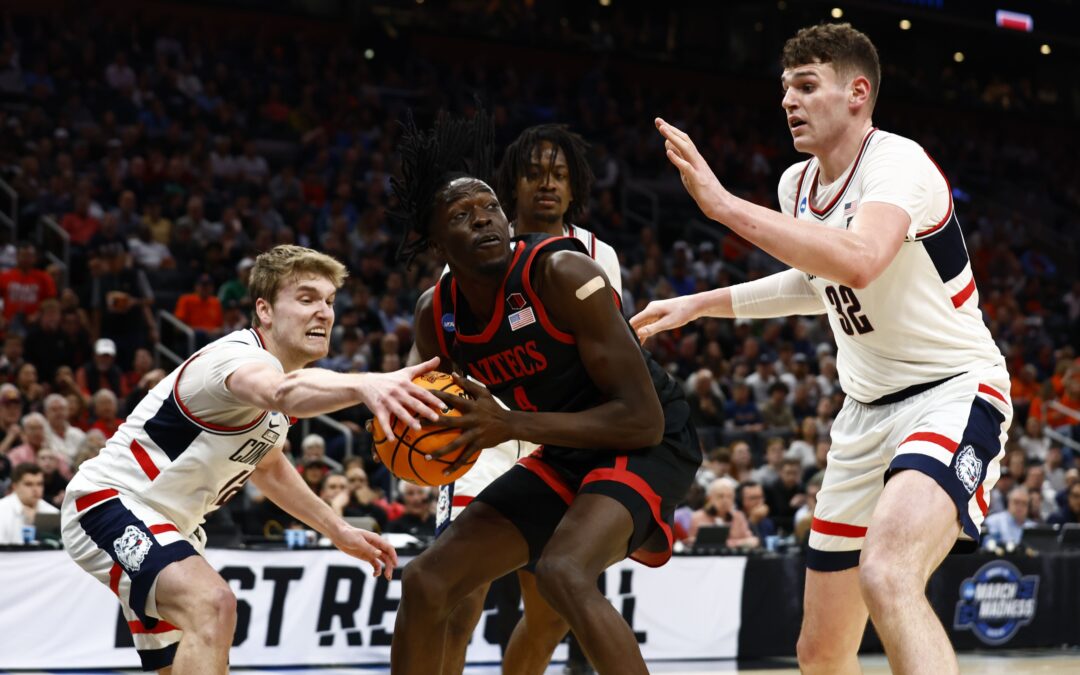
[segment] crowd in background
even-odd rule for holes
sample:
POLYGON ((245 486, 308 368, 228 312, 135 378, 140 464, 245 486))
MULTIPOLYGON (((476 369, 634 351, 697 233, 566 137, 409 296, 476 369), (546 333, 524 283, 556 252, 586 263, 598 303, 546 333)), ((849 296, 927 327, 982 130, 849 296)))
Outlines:
MULTIPOLYGON (((145 393, 174 366, 155 346, 183 353, 186 343, 156 319, 158 310, 169 311, 194 330, 196 346, 248 325, 252 302, 245 285, 255 256, 277 244, 297 243, 330 253, 345 262, 351 274, 337 297, 331 353, 317 365, 344 372, 391 371, 402 366, 412 345, 412 308, 442 265, 422 258, 408 269, 397 262, 389 184, 396 167, 395 142, 408 109, 427 119, 440 107, 468 113, 479 99, 493 111, 501 146, 531 123, 563 121, 590 140, 596 182, 582 223, 619 251, 627 315, 652 300, 699 291, 770 273, 777 263, 721 229, 686 228, 694 216, 651 123, 657 113, 691 132, 723 182, 745 197, 775 207, 776 179, 795 157, 775 97, 715 100, 703 90, 663 91, 634 83, 603 64, 570 76, 519 62, 447 61, 408 52, 399 60, 372 61, 346 39, 319 41, 230 24, 168 27, 127 17, 83 22, 57 16, 5 16, 0 54, 0 164, 3 178, 18 193, 17 230, 1 229, 0 486, 40 479, 41 501, 58 506, 71 473, 96 454, 145 393), (653 189, 661 206, 652 226, 628 217, 623 197, 631 182, 653 189), (57 263, 62 249, 48 228, 36 236, 42 218, 55 222, 71 241, 66 265, 57 263)), ((999 483, 991 498, 993 541, 1009 541, 1011 524, 1080 521, 1080 473, 1068 439, 1080 440, 1080 279, 1052 243, 1074 225, 1080 202, 1060 139, 1021 120, 1022 133, 1008 137, 989 121, 984 129, 919 107, 890 115, 885 94, 879 124, 921 141, 951 177, 986 320, 1008 362, 1016 414, 999 483)), ((680 538, 690 544, 703 524, 730 523, 730 546, 765 547, 776 536, 805 536, 827 458, 830 426, 843 400, 828 323, 820 316, 772 321, 706 319, 649 340, 648 348, 687 389, 706 458, 676 522, 680 538)), ((290 434, 290 449, 306 482, 344 516, 371 518, 376 528, 430 536, 435 496, 430 489, 393 485, 385 469, 371 460, 364 408, 334 414, 359 440, 351 454, 338 433, 290 434)), ((207 523, 220 542, 276 534, 291 521, 251 487, 207 523)), ((983 87, 982 103, 999 101, 1002 85, 1024 90, 1024 83, 957 82, 958 91, 983 87)), ((886 93, 894 75, 900 90, 916 87, 916 73, 886 69, 886 93)))

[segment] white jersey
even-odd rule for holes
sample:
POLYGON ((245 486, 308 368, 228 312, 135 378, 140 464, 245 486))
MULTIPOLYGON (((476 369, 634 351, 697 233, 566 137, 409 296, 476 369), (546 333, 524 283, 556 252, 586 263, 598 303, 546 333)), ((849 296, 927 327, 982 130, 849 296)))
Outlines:
POLYGON ((838 348, 837 367, 843 390, 857 401, 868 403, 912 386, 933 382, 962 373, 993 366, 1005 367, 1003 358, 981 317, 979 298, 961 228, 955 214, 949 184, 940 169, 918 143, 894 134, 871 128, 850 168, 828 187, 819 184, 819 162, 814 158, 791 166, 781 177, 778 193, 783 213, 836 228, 847 228, 860 205, 879 201, 900 207, 910 215, 911 223, 905 241, 886 270, 865 288, 856 290, 818 276, 804 275, 825 306, 838 348))
POLYGON ((256 329, 244 329, 226 335, 195 353, 151 390, 109 440, 99 456, 84 463, 67 488, 68 496, 75 496, 79 512, 104 499, 120 494, 134 499, 169 518, 185 536, 196 530, 206 515, 240 491, 263 457, 283 445, 291 422, 285 414, 257 409, 239 401, 226 385, 226 378, 241 365, 254 362, 266 363, 283 372, 281 362, 266 349, 256 329))

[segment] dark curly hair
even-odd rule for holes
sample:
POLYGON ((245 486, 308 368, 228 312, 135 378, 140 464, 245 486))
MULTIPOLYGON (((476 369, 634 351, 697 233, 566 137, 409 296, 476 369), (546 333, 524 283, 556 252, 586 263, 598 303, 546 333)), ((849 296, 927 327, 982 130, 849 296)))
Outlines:
POLYGON ((474 117, 470 119, 452 117, 444 112, 440 113, 432 129, 424 131, 418 129, 411 114, 406 118, 404 133, 398 146, 401 157, 401 176, 391 178, 391 187, 399 206, 389 215, 402 227, 402 236, 398 249, 398 258, 409 265, 416 256, 428 247, 430 226, 437 194, 454 179, 467 176, 490 182, 494 166, 494 128, 490 115, 479 107, 474 117))
POLYGON ((562 151, 569 168, 570 187, 573 199, 564 217, 564 222, 569 224, 584 212, 594 180, 594 175, 588 160, 589 145, 579 134, 571 132, 565 124, 543 124, 527 128, 506 148, 496 180, 496 193, 509 217, 514 218, 517 210, 516 189, 517 181, 527 170, 535 150, 545 141, 562 151))
POLYGON ((881 81, 881 69, 877 50, 867 35, 855 29, 848 23, 831 24, 824 23, 801 29, 785 43, 782 53, 781 64, 786 69, 813 63, 830 63, 838 74, 849 77, 859 74, 866 76, 871 84, 871 103, 876 105, 881 81))

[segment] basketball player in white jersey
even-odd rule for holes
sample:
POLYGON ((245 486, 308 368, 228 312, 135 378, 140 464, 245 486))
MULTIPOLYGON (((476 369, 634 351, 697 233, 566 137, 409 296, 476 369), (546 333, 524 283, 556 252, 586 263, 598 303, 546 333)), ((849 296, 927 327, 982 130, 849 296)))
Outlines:
POLYGON ((329 256, 299 246, 279 246, 258 257, 251 273, 250 292, 255 301, 252 328, 233 332, 198 351, 151 390, 95 459, 85 462, 68 486, 62 513, 64 546, 76 563, 111 589, 120 601, 145 670, 201 674, 226 672, 236 619, 236 600, 229 586, 202 556, 205 540, 201 527, 205 515, 226 503, 249 479, 273 502, 332 541, 338 549, 369 563, 389 580, 397 559, 393 547, 374 533, 350 527, 308 488, 281 450, 292 418, 313 416, 357 404, 367 404, 386 429, 392 414, 419 428, 419 417, 436 419, 441 402, 410 379, 435 367, 437 359, 389 374, 341 374, 304 366, 326 355, 334 317, 333 300, 347 273, 343 265, 329 256))
POLYGON ((641 340, 704 316, 750 318, 827 313, 838 348, 837 365, 846 400, 832 429, 832 447, 812 523, 799 658, 803 673, 859 673, 857 653, 869 611, 895 673, 957 673, 955 654, 923 591, 930 575, 957 542, 971 546, 978 538, 1011 417, 1010 384, 1004 361, 981 317, 974 279, 947 180, 921 147, 911 140, 873 128, 871 117, 880 84, 880 65, 871 40, 845 23, 804 28, 785 44, 783 55, 783 105, 796 149, 813 157, 786 170, 778 186, 782 214, 741 200, 724 190, 687 134, 657 118, 669 160, 679 169, 684 184, 704 213, 792 267, 787 271, 743 284, 651 304, 631 321, 641 340))
MULTIPOLYGON (((507 212, 516 214, 510 229, 511 234, 547 233, 556 236, 571 236, 580 240, 606 274, 621 307, 621 269, 615 250, 588 230, 573 224, 573 219, 584 212, 594 177, 587 158, 588 146, 582 137, 561 124, 544 124, 527 128, 506 149, 497 175, 496 190, 507 212)), ((524 603, 524 615, 514 630, 503 659, 503 672, 524 675, 545 672, 554 650, 569 631, 568 623, 539 595, 534 574, 519 570, 518 575, 524 603)), ((483 489, 538 447, 528 442, 512 441, 480 452, 475 466, 462 478, 440 489, 437 513, 437 531, 443 531, 483 489)), ((447 675, 462 673, 468 643, 480 617, 488 589, 487 585, 472 594, 451 614, 442 672, 447 675)))

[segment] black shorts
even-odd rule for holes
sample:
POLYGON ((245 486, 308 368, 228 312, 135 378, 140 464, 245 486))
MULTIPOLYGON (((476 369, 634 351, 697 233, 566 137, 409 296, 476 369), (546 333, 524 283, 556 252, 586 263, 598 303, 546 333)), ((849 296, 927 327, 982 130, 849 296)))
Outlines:
POLYGON ((698 438, 692 425, 687 424, 676 432, 666 434, 659 445, 622 454, 601 450, 587 453, 577 450, 562 455, 561 448, 541 449, 524 458, 480 493, 475 499, 496 509, 520 530, 529 545, 529 568, 533 567, 576 495, 590 493, 606 495, 620 502, 630 512, 634 525, 627 551, 629 557, 652 568, 666 564, 672 553, 674 509, 683 501, 701 463, 698 438))

